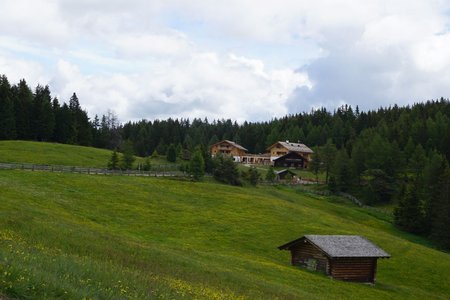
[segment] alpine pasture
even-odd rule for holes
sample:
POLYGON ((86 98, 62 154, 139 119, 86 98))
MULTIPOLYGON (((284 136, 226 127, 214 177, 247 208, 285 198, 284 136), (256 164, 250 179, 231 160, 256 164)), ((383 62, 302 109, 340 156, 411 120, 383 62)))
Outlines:
MULTIPOLYGON (((381 212, 359 208, 341 198, 308 194, 291 187, 262 186, 254 187, 231 187, 206 179, 202 182, 192 182, 186 179, 147 178, 24 171, 0 170, 0 298, 37 299, 148 299, 152 298, 173 299, 184 298, 209 299, 446 299, 450 293, 450 255, 435 249, 423 239, 397 230, 389 221, 390 217, 381 212), (336 281, 322 274, 291 266, 289 253, 277 250, 278 246, 305 234, 358 234, 366 237, 391 254, 391 259, 379 261, 376 285, 371 285, 336 281)), ((97 166, 105 166, 111 152, 82 147, 65 146, 59 159, 43 162, 39 153, 56 153, 61 145, 40 143, 16 142, 14 155, 6 146, 11 147, 11 143, 1 142, 0 147, 0 161, 22 160, 29 163, 79 164, 97 166), (91 161, 83 161, 82 156, 91 157, 91 161)))

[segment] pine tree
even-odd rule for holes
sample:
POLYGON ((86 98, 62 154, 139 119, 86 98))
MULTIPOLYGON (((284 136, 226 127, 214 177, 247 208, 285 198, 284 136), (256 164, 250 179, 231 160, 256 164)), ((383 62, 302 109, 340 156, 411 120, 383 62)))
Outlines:
POLYGON ((38 85, 35 91, 33 106, 33 121, 34 139, 40 141, 49 141, 53 137, 53 133, 55 122, 51 100, 50 90, 48 86, 43 87, 38 85))
POLYGON ((15 116, 13 99, 12 90, 8 80, 6 76, 2 75, 0 78, 0 139, 13 139, 16 137, 15 116))
POLYGON ((110 161, 109 161, 107 166, 109 170, 118 170, 119 168, 119 158, 118 154, 116 150, 114 150, 111 156, 110 161))
POLYGON ((252 166, 248 169, 247 174, 247 178, 250 184, 254 186, 256 186, 257 185, 260 178, 260 175, 257 169, 253 166, 252 166))
POLYGON ((354 181, 354 178, 349 158, 347 154, 345 149, 341 149, 338 153, 334 161, 331 171, 334 176, 335 181, 337 190, 342 191, 348 191, 354 181))
POLYGON ((308 167, 310 171, 314 174, 316 178, 316 182, 318 182, 318 175, 320 171, 321 167, 321 159, 320 155, 319 150, 316 146, 314 149, 314 151, 311 157, 311 161, 309 163, 308 167))
POLYGON ((123 154, 121 162, 121 168, 125 170, 129 170, 132 169, 132 166, 135 160, 134 154, 133 147, 132 143, 130 141, 126 141, 124 144, 123 149, 123 154))
POLYGON ((270 166, 268 170, 267 171, 265 178, 266 180, 270 182, 274 182, 276 178, 276 174, 275 174, 273 166, 270 166))
POLYGON ((441 179, 441 183, 439 188, 440 194, 437 199, 436 208, 436 214, 432 221, 431 237, 438 245, 447 250, 450 250, 450 189, 450 169, 447 168, 445 175, 441 179))
POLYGON ((28 86, 25 80, 22 79, 17 86, 13 86, 13 92, 15 115, 17 137, 18 139, 27 140, 32 139, 32 131, 31 126, 32 120, 33 98, 33 94, 31 90, 28 86))
POLYGON ((351 161, 354 173, 357 179, 358 186, 361 182, 361 174, 366 170, 365 161, 365 153, 364 146, 360 143, 356 143, 352 150, 351 161))
POLYGON ((214 157, 214 168, 213 175, 215 179, 219 181, 227 184, 241 186, 242 184, 240 180, 240 174, 236 165, 232 158, 227 156, 219 155, 214 157))
POLYGON ((407 184, 403 189, 402 195, 399 204, 399 206, 395 209, 394 214, 395 224, 404 230, 413 233, 418 234, 423 233, 424 212, 421 201, 419 191, 419 186, 415 180, 414 182, 407 184))
POLYGON ((167 150, 167 157, 166 155, 167 161, 172 162, 176 162, 177 157, 176 150, 174 144, 170 144, 167 150))
POLYGON ((192 156, 189 166, 189 172, 193 179, 197 181, 201 180, 205 173, 205 166, 202 154, 200 149, 197 147, 192 156))
POLYGON ((325 171, 326 181, 327 184, 328 182, 329 173, 332 167, 337 151, 336 146, 332 143, 331 139, 328 139, 327 142, 324 147, 323 147, 321 152, 322 154, 321 156, 325 171))

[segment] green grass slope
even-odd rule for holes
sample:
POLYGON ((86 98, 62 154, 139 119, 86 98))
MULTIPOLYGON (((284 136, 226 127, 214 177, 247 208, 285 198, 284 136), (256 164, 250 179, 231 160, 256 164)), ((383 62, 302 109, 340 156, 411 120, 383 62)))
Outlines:
POLYGON ((87 167, 94 167, 105 168, 111 156, 112 152, 108 150, 79 146, 69 145, 54 143, 49 143, 25 141, 0 141, 0 162, 23 163, 27 163, 53 165, 61 165, 87 167))
MULTIPOLYGON (((0 162, 9 163, 24 163, 50 165, 57 165, 74 166, 87 167, 106 168, 107 164, 111 157, 112 151, 108 150, 89 147, 52 143, 25 141, 0 141, 0 162)), ((152 164, 168 164, 165 159, 156 158, 152 160, 152 164)), ((140 157, 136 157, 135 163, 143 163, 144 159, 140 157)))
POLYGON ((166 179, 118 177, 4 170, 0 175, 0 297, 32 299, 37 298, 80 299, 84 298, 103 299, 153 298, 170 299, 186 298, 213 299, 446 299, 450 293, 450 255, 431 248, 422 240, 400 232, 387 222, 372 213, 336 199, 303 194, 289 189, 269 187, 245 188, 232 187, 208 182, 196 183, 166 179), (336 281, 321 274, 290 266, 288 251, 279 251, 276 247, 304 234, 362 234, 392 254, 392 259, 379 261, 376 285, 369 285, 336 281))

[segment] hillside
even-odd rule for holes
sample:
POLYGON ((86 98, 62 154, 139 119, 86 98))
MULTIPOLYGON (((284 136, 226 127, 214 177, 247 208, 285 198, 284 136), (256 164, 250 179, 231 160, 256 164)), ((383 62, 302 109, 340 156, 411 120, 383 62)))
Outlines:
POLYGON ((19 171, 0 171, 0 295, 21 298, 150 298, 206 298, 211 299, 252 298, 297 298, 320 299, 330 298, 413 299, 445 299, 450 293, 450 255, 428 247, 425 241, 397 230, 381 216, 354 206, 340 199, 306 195, 291 189, 270 187, 236 188, 209 182, 196 183, 164 179, 116 177, 19 171), (323 275, 290 266, 288 253, 275 247, 302 235, 311 234, 362 234, 379 245, 392 255, 392 259, 379 261, 376 286, 335 281, 323 275))
MULTIPOLYGON (((105 168, 111 157, 112 151, 104 149, 55 143, 50 143, 27 141, 0 141, 0 162, 17 163, 25 163, 49 165, 60 165, 71 166, 90 167, 105 168)), ((151 160, 153 164, 170 164, 164 159, 155 158, 151 160)), ((136 157, 135 165, 138 163, 143 163, 144 159, 140 157, 136 157)))
POLYGON ((0 141, 0 162, 28 163, 54 165, 80 166, 85 167, 106 167, 107 163, 111 156, 111 151, 107 150, 88 147, 69 145, 54 143, 48 143, 25 141, 0 141))

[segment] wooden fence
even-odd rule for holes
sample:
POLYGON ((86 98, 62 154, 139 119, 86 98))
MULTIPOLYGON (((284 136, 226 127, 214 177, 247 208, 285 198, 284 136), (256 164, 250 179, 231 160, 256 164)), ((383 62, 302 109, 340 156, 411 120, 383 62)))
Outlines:
POLYGON ((99 168, 83 167, 72 166, 52 165, 43 165, 20 163, 0 163, 0 169, 7 170, 19 170, 42 171, 56 172, 69 173, 92 174, 101 175, 119 175, 132 176, 175 177, 183 177, 188 176, 186 173, 179 170, 177 165, 162 165, 152 166, 152 169, 149 171, 135 170, 111 170, 99 168))

